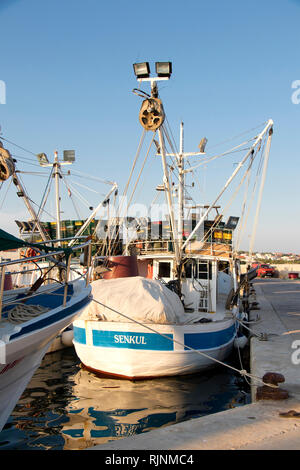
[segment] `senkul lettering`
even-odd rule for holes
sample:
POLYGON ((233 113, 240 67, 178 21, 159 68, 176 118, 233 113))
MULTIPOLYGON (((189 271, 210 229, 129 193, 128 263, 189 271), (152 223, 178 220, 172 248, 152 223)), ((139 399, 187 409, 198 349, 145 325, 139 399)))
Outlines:
POLYGON ((114 342, 117 343, 122 343, 137 344, 146 345, 147 343, 144 336, 140 336, 124 335, 114 335, 114 342))

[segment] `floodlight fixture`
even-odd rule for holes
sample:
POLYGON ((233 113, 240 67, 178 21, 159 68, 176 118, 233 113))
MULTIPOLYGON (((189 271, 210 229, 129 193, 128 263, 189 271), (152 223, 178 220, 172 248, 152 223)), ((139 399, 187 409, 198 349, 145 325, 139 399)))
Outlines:
POLYGON ((148 62, 144 62, 142 63, 135 63, 133 64, 134 72, 136 76, 138 79, 143 78, 149 78, 150 74, 150 67, 148 62))
POLYGON ((205 137, 203 138, 202 138, 198 146, 200 153, 205 153, 205 149, 207 142, 207 138, 205 137))
POLYGON ((75 161, 75 151, 73 150, 64 150, 63 153, 63 160, 66 162, 71 162, 75 161))
POLYGON ((239 217, 230 216, 225 226, 225 229, 229 229, 234 230, 236 227, 239 221, 239 217))
POLYGON ((160 77, 165 77, 170 78, 170 77, 172 73, 172 62, 156 62, 155 64, 156 72, 159 78, 160 77))
POLYGON ((39 163, 41 166, 47 164, 49 164, 49 161, 46 154, 44 153, 39 153, 41 154, 37 154, 37 158, 39 163))

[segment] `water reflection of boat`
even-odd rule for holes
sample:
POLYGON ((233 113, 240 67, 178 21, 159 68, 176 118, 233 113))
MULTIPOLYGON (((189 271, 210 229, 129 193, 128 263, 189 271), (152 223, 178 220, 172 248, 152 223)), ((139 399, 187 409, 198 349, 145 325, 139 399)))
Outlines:
POLYGON ((132 382, 125 380, 99 378, 81 367, 73 349, 68 349, 45 356, 41 365, 31 380, 0 435, 0 449, 23 449, 71 449, 78 450, 137 434, 185 420, 217 412, 244 403, 248 396, 244 393, 245 381, 223 368, 216 371, 194 376, 174 377, 132 382))
POLYGON ((245 397, 236 387, 235 377, 226 370, 220 369, 219 373, 211 372, 199 375, 180 377, 172 377, 140 381, 133 381, 103 378, 99 378, 87 370, 81 369, 71 378, 74 382, 73 393, 78 399, 70 402, 67 408, 69 421, 64 424, 62 434, 65 440, 64 449, 74 449, 90 447, 121 438, 145 432, 192 418, 203 416, 233 406, 232 402, 237 403, 245 397))

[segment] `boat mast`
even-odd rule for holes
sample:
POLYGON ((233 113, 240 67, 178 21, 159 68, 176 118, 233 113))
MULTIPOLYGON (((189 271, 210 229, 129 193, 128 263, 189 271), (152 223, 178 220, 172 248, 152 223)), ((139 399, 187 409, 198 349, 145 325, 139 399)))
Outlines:
POLYGON ((180 147, 179 154, 177 158, 178 171, 179 175, 178 198, 178 241, 180 253, 179 253, 181 258, 181 249, 183 238, 183 231, 184 209, 184 186, 185 182, 184 171, 184 161, 183 157, 184 147, 184 143, 183 122, 181 122, 180 127, 180 147))
POLYGON ((166 148, 164 138, 164 134, 166 131, 163 127, 165 116, 162 103, 158 96, 157 81, 164 80, 169 80, 172 72, 172 66, 171 62, 156 62, 156 67, 157 77, 150 77, 150 71, 149 62, 133 64, 134 71, 139 83, 146 81, 151 83, 151 97, 143 101, 139 115, 140 122, 146 131, 153 131, 158 133, 160 145, 160 153, 162 161, 163 171, 163 182, 167 200, 170 222, 172 230, 174 246, 175 258, 177 270, 181 263, 181 259, 178 236, 178 229, 175 220, 171 189, 169 172, 166 157, 166 148))
POLYGON ((173 234, 174 249, 175 253, 175 258, 177 266, 179 266, 181 261, 179 246, 179 242, 176 224, 175 219, 172 199, 170 181, 169 177, 169 173, 166 160, 166 155, 165 144, 163 135, 161 127, 158 129, 158 133, 160 142, 161 155, 164 175, 163 180, 164 185, 167 198, 168 207, 170 220, 173 234))
MULTIPOLYGON (((61 178, 60 169, 60 165, 58 161, 58 153, 56 150, 54 153, 54 162, 53 164, 55 181, 56 191, 56 237, 59 241, 61 238, 61 232, 60 213, 60 205, 59 184, 59 178, 61 178)), ((58 241, 58 246, 60 246, 62 242, 58 241)))

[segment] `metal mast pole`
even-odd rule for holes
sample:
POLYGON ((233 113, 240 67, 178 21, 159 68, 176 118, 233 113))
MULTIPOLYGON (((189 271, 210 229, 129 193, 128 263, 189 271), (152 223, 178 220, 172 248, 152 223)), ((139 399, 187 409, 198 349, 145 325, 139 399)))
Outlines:
MULTIPOLYGON (((54 161, 55 173, 56 195, 56 235, 57 239, 61 240, 61 234, 60 215, 60 206, 59 185, 59 181, 60 175, 59 171, 60 167, 58 160, 58 153, 56 150, 54 153, 54 161)), ((60 246, 62 242, 58 242, 58 246, 60 246)))
POLYGON ((183 237, 183 230, 184 208, 184 157, 183 159, 184 145, 183 122, 181 122, 180 127, 180 149, 179 154, 177 159, 178 165, 179 176, 178 199, 178 241, 180 253, 181 257, 181 248, 183 237))
POLYGON ((177 228, 175 222, 173 207, 171 196, 171 189, 170 185, 169 176, 166 160, 165 144, 161 127, 158 130, 158 132, 160 143, 162 161, 164 176, 163 180, 167 197, 169 212, 170 220, 172 228, 174 244, 176 262, 178 266, 180 263, 180 255, 178 243, 178 239, 177 228))

